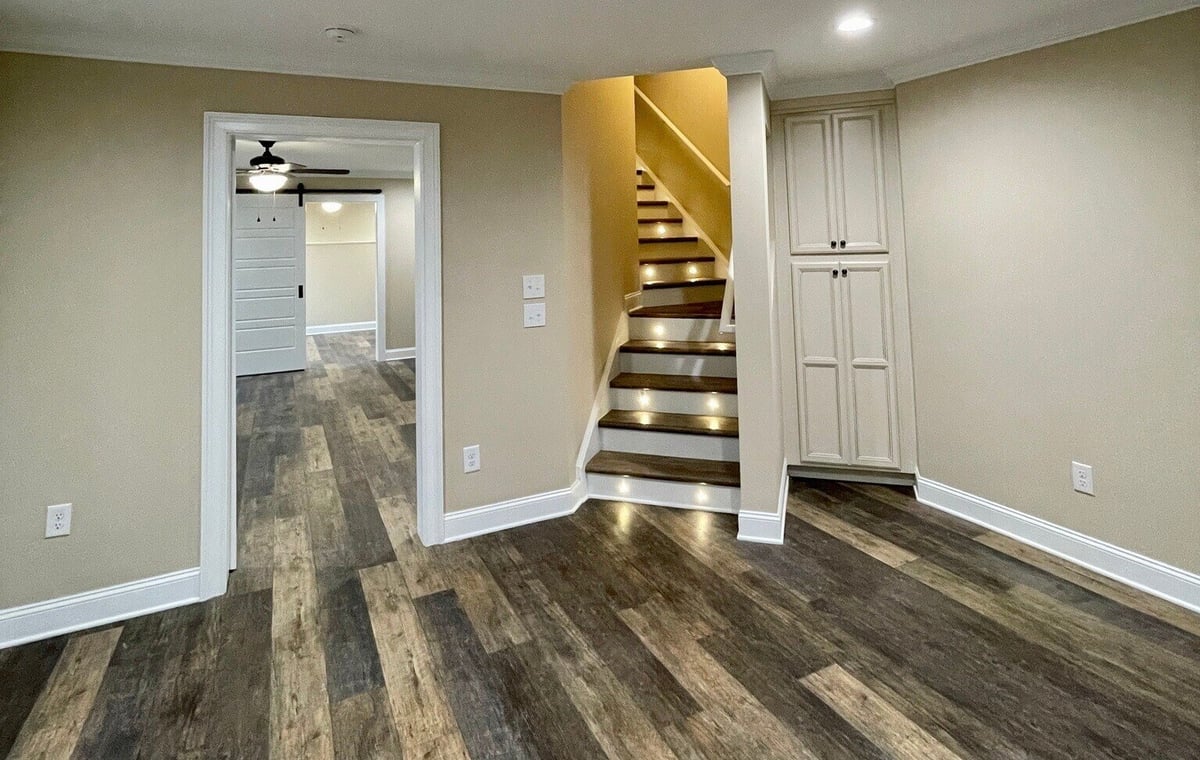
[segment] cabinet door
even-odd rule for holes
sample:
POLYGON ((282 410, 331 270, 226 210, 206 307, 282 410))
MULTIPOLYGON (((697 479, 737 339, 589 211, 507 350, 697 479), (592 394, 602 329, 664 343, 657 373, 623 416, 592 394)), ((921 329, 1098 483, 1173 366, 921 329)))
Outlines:
POLYGON ((785 119, 785 159, 790 252, 794 254, 831 253, 831 244, 837 237, 832 129, 832 122, 829 116, 793 116, 785 119))
POLYGON ((843 371, 843 339, 841 281, 837 260, 795 260, 791 265, 792 291, 801 462, 817 464, 849 464, 843 371))
POLYGON ((881 113, 877 108, 834 114, 832 120, 837 207, 839 251, 849 253, 884 252, 888 251, 881 122, 881 113), (844 239, 846 246, 839 246, 844 239))
POLYGON ((873 257, 868 261, 843 261, 842 266, 847 275, 841 279, 844 334, 847 397, 851 463, 858 466, 889 469, 898 468, 900 463, 895 351, 889 265, 884 257, 873 257))

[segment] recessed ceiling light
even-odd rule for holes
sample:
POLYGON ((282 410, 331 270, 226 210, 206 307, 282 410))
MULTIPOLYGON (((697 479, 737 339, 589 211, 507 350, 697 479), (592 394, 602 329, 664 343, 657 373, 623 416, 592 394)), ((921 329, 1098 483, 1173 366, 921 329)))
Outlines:
POLYGON ((853 13, 842 18, 837 25, 838 30, 845 33, 855 33, 863 31, 873 26, 875 22, 874 19, 864 13, 853 13))

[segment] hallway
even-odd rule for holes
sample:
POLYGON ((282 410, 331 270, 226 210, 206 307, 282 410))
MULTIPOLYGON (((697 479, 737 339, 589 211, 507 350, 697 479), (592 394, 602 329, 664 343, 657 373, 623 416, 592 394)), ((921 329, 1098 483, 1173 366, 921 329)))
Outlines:
POLYGON ((0 652, 0 756, 97 758, 680 758, 1191 758, 1200 739, 1200 617, 920 506, 899 489, 794 480, 784 547, 738 543, 733 516, 593 501, 569 517, 427 550, 415 539, 411 363, 376 364, 364 334, 310 337, 308 372, 248 378, 239 382, 240 563, 227 597, 0 652))

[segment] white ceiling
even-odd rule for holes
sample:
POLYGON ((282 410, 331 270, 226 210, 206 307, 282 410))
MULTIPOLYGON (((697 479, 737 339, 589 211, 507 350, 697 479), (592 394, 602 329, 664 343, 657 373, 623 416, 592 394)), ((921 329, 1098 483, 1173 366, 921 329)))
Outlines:
MULTIPOLYGON (((351 172, 349 176, 380 178, 411 177, 413 168, 413 152, 411 148, 392 145, 382 145, 349 140, 340 141, 326 140, 289 140, 277 142, 271 149, 273 154, 290 162, 302 164, 311 168, 347 169, 351 172)), ((233 159, 237 168, 248 168, 250 159, 262 153, 263 147, 255 140, 236 139, 233 159)))
POLYGON ((0 49, 168 63, 538 91, 559 93, 578 80, 704 66, 714 57, 757 51, 774 51, 782 86, 774 97, 874 88, 1198 5, 1197 0, 750 0, 517 0, 346 0, 336 3, 307 0, 102 0, 1 0, 0 5, 0 49), (874 29, 851 39, 836 32, 836 19, 852 9, 865 11, 879 21, 874 29), (342 45, 323 38, 321 31, 332 24, 357 28, 362 33, 342 45))

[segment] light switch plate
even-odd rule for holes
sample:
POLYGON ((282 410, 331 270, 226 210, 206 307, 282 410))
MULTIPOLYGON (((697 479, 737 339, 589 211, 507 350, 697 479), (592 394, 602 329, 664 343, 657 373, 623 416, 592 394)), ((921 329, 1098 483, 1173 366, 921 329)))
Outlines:
POLYGON ((525 328, 546 326, 546 306, 543 301, 538 303, 528 303, 524 305, 524 321, 523 325, 525 328))
POLYGON ((536 275, 525 275, 522 277, 523 287, 523 299, 536 299, 545 297, 545 279, 544 275, 538 274, 536 275))

